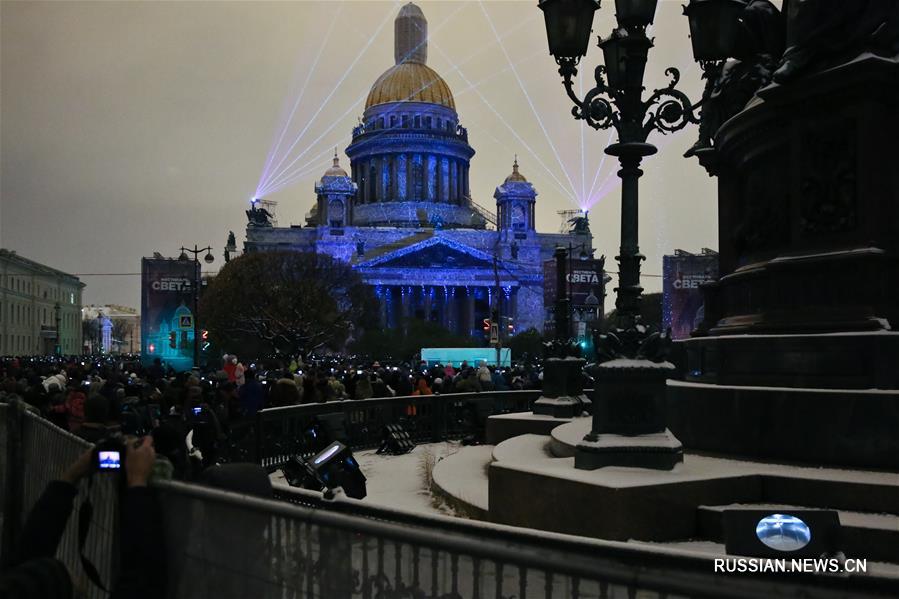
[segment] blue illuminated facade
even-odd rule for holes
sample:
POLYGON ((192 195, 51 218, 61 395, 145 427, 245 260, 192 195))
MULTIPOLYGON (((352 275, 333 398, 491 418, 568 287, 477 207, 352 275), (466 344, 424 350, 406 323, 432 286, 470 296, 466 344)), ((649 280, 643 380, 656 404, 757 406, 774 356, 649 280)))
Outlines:
POLYGON ((538 234, 534 226, 537 191, 519 172, 516 159, 512 173, 495 189, 496 213, 473 203, 469 187, 469 162, 475 153, 456 111, 451 91, 439 75, 427 66, 427 23, 420 9, 411 2, 402 8, 395 22, 395 65, 382 74, 371 89, 360 124, 353 129, 352 142, 345 150, 350 162, 349 174, 340 167, 338 156, 315 187, 317 199, 304 227, 273 227, 252 219, 247 228, 245 251, 282 249, 323 252, 352 264, 379 297, 381 326, 395 327, 406 317, 430 319, 458 333, 480 335, 482 319, 489 317, 495 299, 502 316, 511 318, 516 331, 544 327, 543 266, 557 245, 593 245, 589 230, 563 234, 538 234))

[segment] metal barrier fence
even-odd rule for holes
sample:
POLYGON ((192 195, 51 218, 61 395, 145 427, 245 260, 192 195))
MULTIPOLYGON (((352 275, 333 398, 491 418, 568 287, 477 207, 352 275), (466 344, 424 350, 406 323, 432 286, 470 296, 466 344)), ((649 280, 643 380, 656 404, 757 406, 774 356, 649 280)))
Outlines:
MULTIPOLYGON (((407 514, 347 499, 328 502, 309 492, 284 488, 279 493, 282 501, 266 500, 178 482, 154 482, 163 513, 168 579, 167 598, 351 599, 591 599, 768 598, 805 596, 825 599, 895 596, 895 581, 781 575, 748 577, 714 575, 710 559, 648 550, 631 545, 514 528, 445 517, 407 514)), ((9 525, 22 515, 7 511, 17 496, 22 509, 27 510, 49 480, 60 473, 87 445, 37 417, 0 405, 4 501, 2 517, 4 539, 9 525)), ((116 520, 113 516, 116 500, 112 487, 94 486, 96 508, 109 514, 96 520, 88 552, 107 580, 114 570, 116 520)), ((79 580, 80 573, 71 519, 59 556, 79 580)), ((103 597, 96 587, 81 584, 91 597, 103 597)))
POLYGON ((342 429, 338 432, 352 449, 375 448, 381 440, 384 425, 402 422, 415 444, 462 438, 466 436, 483 437, 487 417, 494 414, 529 411, 540 394, 540 390, 529 390, 397 397, 339 401, 266 409, 259 412, 255 420, 233 428, 230 454, 234 461, 253 461, 265 465, 278 462, 292 455, 311 456, 324 447, 322 438, 309 433, 315 423, 328 427, 342 429))
MULTIPOLYGON (((3 540, 0 558, 5 563, 9 560, 11 550, 28 514, 50 481, 58 479, 69 465, 92 445, 23 408, 23 403, 0 404, 0 439, 3 443, 0 490, 3 501, 2 525, 3 540)), ((75 509, 89 496, 94 507, 90 528, 85 544, 84 553, 96 567, 104 584, 110 585, 116 572, 118 496, 115 480, 110 477, 95 476, 89 490, 86 481, 81 481, 75 509)), ((89 581, 81 564, 77 525, 77 513, 72 513, 57 551, 57 557, 68 566, 76 588, 86 597, 101 598, 107 595, 89 581)))

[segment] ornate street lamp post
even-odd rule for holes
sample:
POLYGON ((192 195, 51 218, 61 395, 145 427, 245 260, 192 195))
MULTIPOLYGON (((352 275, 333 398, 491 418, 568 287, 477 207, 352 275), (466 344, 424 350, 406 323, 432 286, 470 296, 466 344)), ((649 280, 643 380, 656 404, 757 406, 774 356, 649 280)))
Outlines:
POLYGON ((214 258, 211 247, 200 248, 195 244, 193 249, 189 248, 181 247, 181 253, 178 258, 181 262, 191 260, 186 253, 191 253, 196 266, 194 287, 193 308, 193 331, 194 335, 193 354, 193 360, 195 367, 199 367, 199 344, 198 311, 199 305, 200 287, 202 283, 201 270, 199 264, 199 254, 205 251, 204 261, 208 264, 213 262, 214 258))
POLYGON ((665 69, 671 83, 643 99, 643 79, 649 49, 653 46, 645 31, 653 20, 658 0, 616 0, 617 27, 607 38, 598 40, 606 64, 595 67, 595 86, 581 100, 574 91, 573 81, 581 58, 586 55, 594 14, 600 4, 598 0, 540 0, 539 5, 545 16, 550 53, 555 57, 568 96, 574 104, 572 115, 595 129, 615 128, 619 140, 604 150, 619 159, 622 184, 622 202, 619 281, 616 300, 617 320, 613 329, 596 340, 597 351, 604 361, 597 368, 592 430, 577 447, 575 467, 587 470, 612 465, 669 469, 682 460, 682 446, 664 425, 665 381, 674 367, 665 361, 669 339, 640 322, 640 262, 644 259, 638 247, 638 183, 642 158, 656 153, 656 147, 645 141, 651 132, 671 133, 699 120, 694 115, 695 105, 676 87, 681 76, 676 68, 665 69))

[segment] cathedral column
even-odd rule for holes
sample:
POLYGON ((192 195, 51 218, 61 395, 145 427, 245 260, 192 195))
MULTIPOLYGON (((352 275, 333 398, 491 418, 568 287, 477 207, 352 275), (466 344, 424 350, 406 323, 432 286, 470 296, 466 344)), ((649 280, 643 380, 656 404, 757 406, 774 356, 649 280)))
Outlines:
POLYGON ((406 182, 405 187, 405 199, 409 200, 413 198, 415 185, 413 177, 414 168, 413 167, 413 154, 405 154, 405 161, 406 182))
POLYGON ((424 296, 423 300, 424 318, 425 321, 430 321, 431 312, 432 308, 432 299, 433 287, 425 286, 423 292, 424 296))
POLYGON ((456 159, 452 159, 450 162, 450 186, 449 202, 453 204, 458 204, 458 199, 457 172, 458 167, 456 159))
POLYGON ((427 155, 424 166, 425 170, 426 190, 425 194, 427 201, 431 202, 436 201, 435 194, 437 186, 436 181, 436 177, 437 163, 436 158, 432 155, 427 155))
POLYGON ((412 290, 405 286, 400 287, 401 303, 401 310, 402 318, 404 321, 408 319, 410 315, 410 306, 411 300, 410 296, 412 290))
POLYGON ((377 158, 371 158, 369 171, 370 183, 370 196, 369 201, 373 203, 379 202, 381 197, 379 180, 380 166, 380 160, 377 158))
POLYGON ((380 199, 383 202, 390 200, 389 190, 390 182, 389 178, 390 174, 390 161, 388 156, 383 156, 381 159, 381 166, 379 170, 379 177, 380 199))
POLYGON ((388 197, 394 201, 399 197, 399 188, 397 178, 398 167, 397 163, 398 159, 398 155, 392 153, 389 157, 389 188, 388 197))
POLYGON ((388 328, 388 322, 387 303, 386 294, 389 293, 389 288, 386 288, 379 285, 376 289, 376 293, 379 301, 379 321, 382 329, 388 328))
POLYGON ((463 166, 463 196, 470 196, 469 185, 469 170, 468 166, 463 166))
POLYGON ((435 202, 440 202, 444 201, 444 194, 445 190, 443 184, 443 177, 442 158, 438 156, 436 159, 435 177, 436 181, 435 202))
POLYGON ((468 334, 470 334, 471 329, 474 329, 476 325, 475 320, 475 297, 474 295, 475 289, 470 287, 471 288, 467 288, 466 305, 466 319, 469 330, 468 334))
POLYGON ((437 324, 447 329, 446 323, 447 317, 446 309, 447 311, 446 295, 447 293, 446 286, 434 288, 434 299, 437 303, 437 324))
POLYGON ((407 154, 397 154, 396 157, 397 162, 396 169, 397 192, 396 196, 398 200, 405 201, 408 197, 408 175, 407 154))

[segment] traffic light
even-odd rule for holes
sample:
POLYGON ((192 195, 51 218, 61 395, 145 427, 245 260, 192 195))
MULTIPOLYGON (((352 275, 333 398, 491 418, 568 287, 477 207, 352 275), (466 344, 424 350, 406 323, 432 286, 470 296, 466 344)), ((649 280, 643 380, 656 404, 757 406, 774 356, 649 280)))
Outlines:
POLYGON ((509 333, 513 333, 514 331, 514 327, 513 318, 508 316, 508 320, 507 329, 509 333))
POLYGON ((491 324, 491 320, 488 318, 484 318, 483 321, 483 331, 489 333, 490 331, 491 324))
POLYGON ((177 349, 177 335, 175 331, 171 331, 169 335, 169 347, 173 349, 177 349))
POLYGON ((209 338, 209 334, 208 330, 202 330, 200 334, 201 342, 200 350, 205 352, 209 349, 210 345, 209 338))

